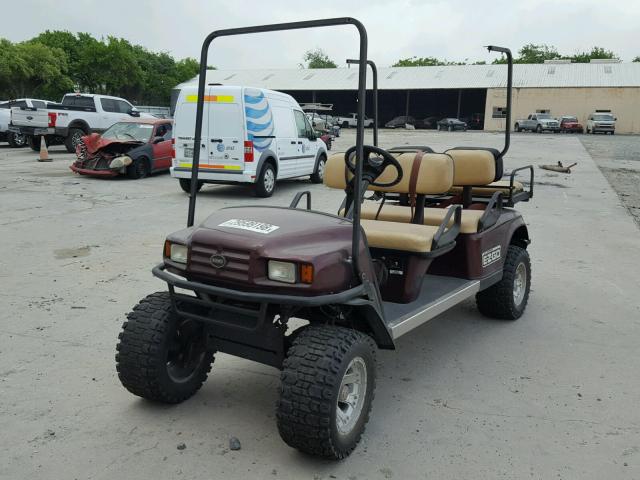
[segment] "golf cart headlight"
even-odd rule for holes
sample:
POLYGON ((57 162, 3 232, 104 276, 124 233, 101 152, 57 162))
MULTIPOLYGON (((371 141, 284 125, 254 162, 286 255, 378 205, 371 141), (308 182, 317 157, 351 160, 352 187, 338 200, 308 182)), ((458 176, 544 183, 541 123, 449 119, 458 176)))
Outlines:
POLYGON ((184 264, 186 265, 188 257, 188 247, 184 245, 172 243, 168 241, 165 244, 165 257, 167 257, 172 261, 178 263, 184 264))
POLYGON ((284 262, 272 260, 269 260, 268 265, 268 278, 271 280, 288 283, 295 283, 296 279, 296 264, 289 262, 284 262))

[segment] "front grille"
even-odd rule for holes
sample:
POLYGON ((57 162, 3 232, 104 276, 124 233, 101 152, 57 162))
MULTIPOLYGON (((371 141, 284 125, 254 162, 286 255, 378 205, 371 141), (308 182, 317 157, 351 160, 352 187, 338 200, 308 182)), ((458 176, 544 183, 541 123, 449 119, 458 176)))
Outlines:
POLYGON ((250 260, 250 252, 226 247, 214 246, 214 247, 196 244, 192 244, 188 269, 191 273, 195 275, 226 280, 239 281, 245 282, 249 280, 250 260), (225 257, 227 263, 221 268, 215 268, 211 262, 211 257, 215 255, 220 255, 225 257))

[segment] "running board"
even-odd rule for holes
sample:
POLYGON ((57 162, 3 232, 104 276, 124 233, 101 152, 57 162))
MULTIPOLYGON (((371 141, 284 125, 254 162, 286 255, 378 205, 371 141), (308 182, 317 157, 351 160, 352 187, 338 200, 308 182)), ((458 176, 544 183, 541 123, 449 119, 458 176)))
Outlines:
POLYGON ((480 281, 435 275, 426 275, 423 281, 420 294, 416 300, 408 304, 403 304, 387 302, 383 302, 385 318, 390 320, 388 326, 394 340, 425 323, 441 313, 456 305, 464 300, 473 296, 480 290, 480 281))

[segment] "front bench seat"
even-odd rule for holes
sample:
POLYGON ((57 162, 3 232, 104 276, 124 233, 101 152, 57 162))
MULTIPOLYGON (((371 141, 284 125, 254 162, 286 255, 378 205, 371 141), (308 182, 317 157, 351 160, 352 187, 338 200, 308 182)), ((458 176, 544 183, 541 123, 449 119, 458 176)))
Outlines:
MULTIPOLYGON (((405 251, 415 253, 429 253, 438 246, 434 244, 434 239, 442 221, 435 225, 420 225, 390 221, 376 220, 375 215, 369 219, 361 215, 361 226, 366 236, 368 245, 373 248, 405 251)), ((445 154, 426 153, 422 158, 417 170, 414 189, 418 195, 446 193, 452 186, 454 173, 452 158, 445 154)), ((347 187, 347 182, 352 176, 344 164, 344 153, 334 153, 328 160, 325 167, 324 180, 325 185, 332 188, 343 189, 347 187)), ((391 187, 379 187, 369 186, 368 190, 381 192, 398 193, 409 193, 410 189, 411 177, 410 173, 414 164, 415 152, 397 154, 397 160, 401 164, 404 174, 402 179, 398 184, 391 187)), ((388 182, 393 180, 396 174, 394 167, 390 166, 376 179, 381 182, 388 182)), ((409 212, 409 221, 411 215, 410 208, 406 207, 409 212)), ((443 219, 447 211, 443 209, 443 219)), ((344 215, 345 211, 341 211, 339 215, 344 215)), ((450 227, 455 222, 448 222, 450 227)), ((360 207, 365 208, 366 203, 360 207)))

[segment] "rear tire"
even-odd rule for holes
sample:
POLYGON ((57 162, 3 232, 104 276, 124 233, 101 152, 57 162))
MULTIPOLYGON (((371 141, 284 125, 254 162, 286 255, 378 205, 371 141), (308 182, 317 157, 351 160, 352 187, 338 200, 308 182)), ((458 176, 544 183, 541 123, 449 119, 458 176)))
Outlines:
POLYGON ((540 134, 543 132, 541 125, 538 125, 536 128, 536 132, 540 134))
POLYGON ((8 132, 7 141, 10 147, 15 148, 22 148, 27 144, 27 140, 26 136, 21 134, 12 132, 8 132))
POLYGON ((173 311, 169 292, 157 292, 146 297, 137 304, 124 322, 116 349, 116 369, 122 385, 133 394, 150 400, 172 404, 179 403, 193 396, 200 388, 206 379, 214 358, 212 352, 206 350, 204 333, 200 324, 192 320, 179 318, 173 311))
POLYGON ((500 282, 476 294, 477 307, 482 314, 492 318, 507 320, 516 320, 522 315, 526 307, 530 291, 531 279, 531 267, 529 255, 526 249, 515 245, 509 245, 503 268, 503 276, 500 282))
POLYGON ((326 157, 323 155, 321 155, 318 161, 318 164, 314 173, 310 177, 311 183, 318 184, 323 182, 325 168, 326 162, 326 157))
MULTIPOLYGON (((185 193, 190 194, 191 192, 191 179, 184 179, 182 178, 178 180, 181 188, 185 193)), ((204 183, 205 182, 199 181, 197 183, 196 192, 199 192, 202 187, 204 183)))
POLYGON ((127 176, 131 179, 141 179, 147 177, 150 173, 150 168, 148 160, 144 157, 140 157, 136 159, 127 167, 126 172, 127 176))
MULTIPOLYGON (((33 151, 38 152, 40 151, 41 137, 42 136, 28 136, 27 139, 27 144, 33 151)), ((46 144, 46 140, 45 138, 45 142, 46 144)))
POLYGON ((67 136, 64 143, 68 153, 75 153, 77 145, 81 142, 82 137, 87 134, 81 129, 77 128, 70 128, 67 136))
POLYGON ((307 327, 295 338, 284 362, 281 378, 281 385, 276 414, 279 433, 288 445, 303 452, 332 459, 342 459, 349 455, 359 442, 368 420, 374 395, 376 367, 375 362, 376 345, 370 336, 356 330, 342 327, 323 325, 307 327))
POLYGON ((521 132, 522 130, 520 128, 518 123, 517 122, 514 126, 514 130, 517 132, 521 132))
POLYGON ((256 182, 255 186, 255 190, 256 196, 264 198, 269 197, 274 193, 275 189, 276 178, 276 174, 274 166, 270 163, 265 163, 256 182))

